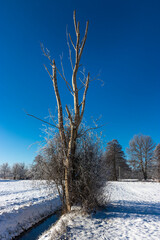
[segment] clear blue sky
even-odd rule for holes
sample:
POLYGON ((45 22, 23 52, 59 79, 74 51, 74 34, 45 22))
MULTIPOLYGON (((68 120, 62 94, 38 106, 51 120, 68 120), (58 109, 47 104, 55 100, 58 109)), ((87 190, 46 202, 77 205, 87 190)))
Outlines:
MULTIPOLYGON (((95 119, 102 115, 101 123, 107 124, 103 127, 106 142, 116 138, 125 149, 134 134, 140 133, 151 136, 156 143, 160 142, 160 1, 150 0, 125 0, 86 1, 62 0, 0 0, 0 7, 0 120, 0 165, 4 162, 12 163, 19 162, 31 163, 36 153, 37 146, 27 148, 32 144, 40 140, 42 123, 25 115, 23 109, 44 119, 48 114, 49 107, 54 113, 56 106, 56 102, 51 81, 42 65, 47 62, 41 51, 40 41, 50 50, 59 67, 60 64, 59 55, 63 52, 66 75, 70 77, 70 66, 68 60, 68 50, 66 42, 66 25, 73 36, 74 32, 72 16, 75 8, 77 12, 77 18, 81 23, 80 30, 84 31, 86 19, 90 22, 87 40, 82 61, 93 77, 101 70, 101 78, 105 83, 103 88, 99 82, 93 82, 88 91, 85 118, 90 124, 92 115, 95 119)), ((59 79, 59 86, 64 103, 71 104, 71 98, 65 87, 63 80, 59 79)))

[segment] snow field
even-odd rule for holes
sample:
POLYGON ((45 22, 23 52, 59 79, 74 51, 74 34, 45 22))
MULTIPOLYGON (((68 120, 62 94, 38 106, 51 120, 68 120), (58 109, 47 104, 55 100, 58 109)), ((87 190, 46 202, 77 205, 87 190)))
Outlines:
POLYGON ((56 189, 53 185, 52 190, 47 188, 43 181, 28 181, 30 180, 22 181, 4 180, 0 180, 0 240, 9 240, 18 235, 29 228, 33 225, 54 212, 60 205, 60 201, 56 189))
POLYGON ((92 239, 93 240, 143 240, 160 240, 160 183, 148 182, 110 182, 104 189, 104 195, 108 198, 107 196, 110 195, 110 200, 109 204, 107 208, 99 211, 91 216, 87 216, 79 214, 72 213, 68 215, 63 216, 49 231, 42 235, 42 237, 38 240, 52 240, 59 239, 55 237, 58 230, 61 230, 62 234, 61 239, 80 240, 92 239), (66 233, 63 232, 65 227, 66 233))

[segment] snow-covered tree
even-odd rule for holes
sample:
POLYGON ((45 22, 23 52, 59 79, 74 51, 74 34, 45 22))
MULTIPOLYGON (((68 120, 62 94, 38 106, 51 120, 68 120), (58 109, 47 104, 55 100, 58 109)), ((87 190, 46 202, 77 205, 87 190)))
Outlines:
POLYGON ((29 174, 30 178, 35 179, 40 179, 38 180, 42 179, 45 180, 43 179, 47 180, 44 173, 45 173, 44 164, 44 160, 43 158, 39 153, 34 159, 33 163, 29 171, 29 174))
POLYGON ((150 136, 140 135, 136 135, 130 140, 129 144, 129 148, 127 148, 127 151, 129 155, 129 161, 134 170, 140 170, 145 180, 148 178, 148 168, 151 163, 153 155, 153 151, 155 147, 155 145, 151 137, 150 136))
POLYGON ((12 171, 13 179, 15 180, 19 180, 26 179, 27 169, 24 163, 15 163, 12 167, 12 171))
POLYGON ((5 163, 0 166, 0 171, 2 178, 6 179, 9 175, 10 173, 10 168, 8 164, 9 163, 5 163))

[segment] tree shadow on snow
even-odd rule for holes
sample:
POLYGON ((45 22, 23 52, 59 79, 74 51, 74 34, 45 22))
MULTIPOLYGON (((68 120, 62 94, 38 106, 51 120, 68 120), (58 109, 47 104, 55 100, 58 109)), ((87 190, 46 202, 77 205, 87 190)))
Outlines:
POLYGON ((143 202, 125 201, 119 201, 109 205, 108 207, 96 212, 96 213, 92 215, 92 218, 98 219, 115 218, 119 217, 122 218, 129 218, 131 215, 137 217, 137 215, 145 215, 156 216, 160 218, 160 203, 149 203, 143 202))

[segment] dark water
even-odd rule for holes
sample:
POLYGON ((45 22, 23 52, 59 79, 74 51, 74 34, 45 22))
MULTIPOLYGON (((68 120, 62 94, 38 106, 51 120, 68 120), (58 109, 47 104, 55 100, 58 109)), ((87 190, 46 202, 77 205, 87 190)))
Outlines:
POLYGON ((35 240, 44 232, 49 229, 51 225, 55 223, 58 219, 59 217, 57 213, 53 214, 53 215, 49 217, 45 220, 34 227, 30 230, 29 230, 21 236, 15 239, 20 240, 35 240))

